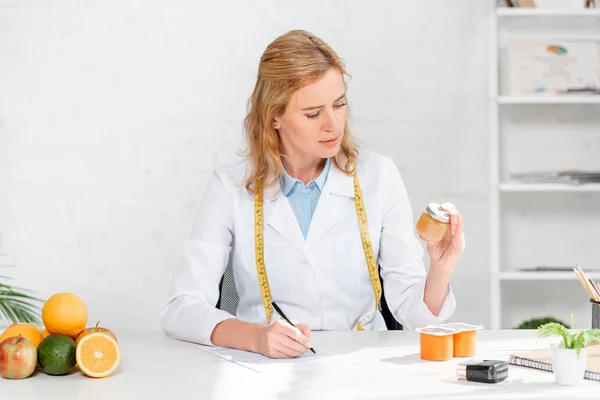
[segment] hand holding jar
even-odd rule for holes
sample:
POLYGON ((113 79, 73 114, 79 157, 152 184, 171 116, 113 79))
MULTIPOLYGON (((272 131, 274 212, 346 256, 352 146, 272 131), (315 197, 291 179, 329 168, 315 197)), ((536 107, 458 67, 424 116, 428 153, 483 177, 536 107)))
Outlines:
POLYGON ((430 203, 420 217, 417 223, 416 230, 419 235, 426 243, 431 262, 431 268, 437 268, 441 272, 452 273, 454 266, 460 258, 465 248, 465 238, 462 229, 462 215, 452 203, 443 203, 442 205, 435 203, 430 203))

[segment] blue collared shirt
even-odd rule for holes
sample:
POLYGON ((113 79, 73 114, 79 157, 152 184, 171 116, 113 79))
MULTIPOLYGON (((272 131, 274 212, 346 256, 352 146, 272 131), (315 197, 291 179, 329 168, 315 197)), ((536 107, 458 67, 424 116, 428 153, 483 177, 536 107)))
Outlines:
POLYGON ((283 194, 287 197, 298 222, 300 228, 305 239, 319 198, 327 179, 331 164, 330 159, 327 159, 325 166, 319 176, 306 185, 301 181, 290 176, 284 168, 283 171, 283 179, 282 188, 283 194))

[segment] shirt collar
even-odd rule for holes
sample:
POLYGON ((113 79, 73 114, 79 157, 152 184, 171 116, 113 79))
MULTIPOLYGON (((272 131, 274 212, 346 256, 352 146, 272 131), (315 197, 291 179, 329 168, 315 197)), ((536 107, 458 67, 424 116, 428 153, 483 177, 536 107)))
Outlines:
MULTIPOLYGON (((290 176, 283 167, 283 175, 282 190, 284 195, 287 196, 291 191, 297 183, 304 185, 300 180, 290 176)), ((318 177, 306 185, 308 187, 314 181, 321 192, 327 180, 327 179, 330 168, 331 160, 328 158, 322 171, 318 177)))

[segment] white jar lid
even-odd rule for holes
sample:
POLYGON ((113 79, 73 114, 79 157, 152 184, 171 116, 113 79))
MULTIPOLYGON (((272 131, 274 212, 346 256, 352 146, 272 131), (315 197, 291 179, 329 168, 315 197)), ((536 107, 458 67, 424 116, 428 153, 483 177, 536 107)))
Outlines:
POLYGON ((450 219, 448 212, 442 209, 440 204, 436 203, 429 203, 429 204, 426 208, 426 212, 430 215, 435 219, 441 222, 447 223, 451 220, 450 219))

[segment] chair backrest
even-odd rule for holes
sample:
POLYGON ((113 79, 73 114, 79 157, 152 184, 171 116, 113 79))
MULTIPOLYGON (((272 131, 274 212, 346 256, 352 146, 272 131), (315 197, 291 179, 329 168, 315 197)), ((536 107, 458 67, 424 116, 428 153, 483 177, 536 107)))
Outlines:
POLYGON ((236 287, 233 271, 233 253, 231 253, 229 259, 227 266, 219 286, 219 299, 216 306, 217 308, 228 312, 233 315, 236 315, 239 302, 239 296, 236 287))
MULTIPOLYGON (((219 298, 216 307, 220 309, 228 312, 233 315, 236 315, 237 309, 239 302, 239 296, 237 292, 233 271, 233 254, 231 252, 227 266, 219 286, 219 298)), ((388 306, 383 291, 383 281, 380 276, 382 288, 382 296, 379 308, 382 314, 388 330, 403 330, 403 326, 395 319, 388 306)))
POLYGON ((379 305, 379 309, 381 312, 385 322, 388 330, 403 330, 403 326, 397 321, 390 310, 388 306, 385 298, 383 280, 380 274, 380 281, 382 289, 382 295, 381 300, 379 305))

